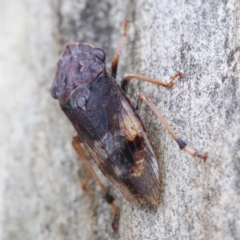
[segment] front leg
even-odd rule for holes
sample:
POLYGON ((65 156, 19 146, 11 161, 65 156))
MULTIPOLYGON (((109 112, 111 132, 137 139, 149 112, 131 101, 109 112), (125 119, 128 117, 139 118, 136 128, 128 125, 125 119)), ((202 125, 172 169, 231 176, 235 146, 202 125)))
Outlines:
POLYGON ((127 25, 128 25, 130 21, 129 20, 125 20, 124 23, 124 33, 121 39, 116 52, 113 58, 112 63, 112 68, 111 75, 114 77, 112 78, 116 78, 118 65, 120 54, 122 50, 126 37, 127 33, 127 25))

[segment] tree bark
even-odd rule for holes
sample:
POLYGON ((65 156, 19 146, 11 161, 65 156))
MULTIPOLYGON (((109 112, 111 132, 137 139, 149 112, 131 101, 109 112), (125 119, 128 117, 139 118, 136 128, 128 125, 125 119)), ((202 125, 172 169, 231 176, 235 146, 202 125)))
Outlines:
POLYGON ((0 121, 1 125, 0 198, 0 216, 1 226, 0 239, 171 239, 240 239, 240 43, 240 2, 236 0, 222 1, 209 0, 183 1, 114 1, 40 0, 1 0, 0 29, 1 56, 0 61, 0 121), (81 184, 86 176, 82 165, 71 145, 71 138, 75 133, 73 128, 61 111, 57 102, 51 97, 50 89, 59 56, 65 45, 72 42, 87 42, 104 50, 107 56, 107 68, 110 69, 112 58, 122 34, 124 19, 130 19, 126 41, 119 65, 117 80, 120 81, 123 74, 133 72, 155 78, 167 82, 179 69, 185 76, 176 82, 172 88, 168 89, 135 80, 131 80, 129 97, 133 99, 140 90, 150 97, 174 129, 190 146, 208 154, 209 158, 206 163, 181 151, 163 126, 147 106, 143 104, 140 114, 154 146, 161 170, 162 189, 158 207, 155 211, 148 209, 140 210, 129 203, 115 190, 95 167, 97 173, 116 198, 121 214, 118 234, 111 230, 112 213, 100 189, 95 182, 90 182, 86 192, 82 191, 81 184))

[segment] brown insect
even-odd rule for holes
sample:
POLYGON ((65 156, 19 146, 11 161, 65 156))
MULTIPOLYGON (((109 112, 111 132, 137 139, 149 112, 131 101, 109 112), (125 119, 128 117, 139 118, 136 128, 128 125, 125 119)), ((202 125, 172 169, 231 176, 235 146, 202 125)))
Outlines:
MULTIPOLYGON (((177 72, 167 84, 163 82, 137 74, 128 74, 124 76, 121 86, 115 81, 120 53, 126 37, 126 31, 128 21, 124 22, 124 33, 112 62, 112 72, 110 76, 105 67, 105 54, 103 50, 86 43, 74 43, 67 46, 63 52, 59 61, 55 77, 51 89, 52 96, 59 100, 61 108, 73 125, 77 132, 77 136, 73 138, 72 144, 75 149, 83 161, 87 171, 100 185, 106 197, 107 202, 110 203, 114 213, 113 230, 117 230, 117 225, 119 214, 117 209, 114 203, 114 199, 102 183, 93 170, 86 157, 81 142, 89 152, 102 172, 129 202, 140 208, 146 204, 157 205, 160 191, 159 166, 144 126, 136 111, 143 100, 148 105, 163 123, 181 149, 184 150, 193 156, 201 157, 205 162, 208 155, 202 155, 186 146, 185 142, 177 136, 158 110, 148 97, 142 93, 139 93, 136 107, 134 107, 126 95, 128 86, 130 79, 134 78, 156 84, 167 88, 172 86, 176 77, 182 77, 182 72, 177 72)), ((87 180, 84 185, 86 188, 87 180)))

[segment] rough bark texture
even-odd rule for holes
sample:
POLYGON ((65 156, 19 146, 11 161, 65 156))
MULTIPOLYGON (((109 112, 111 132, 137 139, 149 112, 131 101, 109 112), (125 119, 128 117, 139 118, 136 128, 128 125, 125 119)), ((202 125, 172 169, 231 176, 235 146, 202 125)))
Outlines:
MULTIPOLYGON (((0 64, 1 151, 0 172, 0 216, 1 226, 0 239, 72 239, 240 239, 240 45, 240 2, 236 0, 156 1, 104 1, 50 0, 0 0, 0 41, 1 45, 0 64), (130 95, 133 96, 140 90, 147 94, 164 114, 175 130, 192 146, 203 152, 209 152, 209 158, 206 164, 178 150, 177 145, 149 109, 144 105, 140 113, 153 142, 161 167, 162 189, 158 209, 154 211, 137 209, 123 199, 115 190, 111 188, 121 212, 119 232, 115 234, 111 229, 112 214, 99 188, 94 182, 90 183, 85 194, 80 186, 85 176, 82 166, 71 146, 71 138, 74 134, 74 130, 60 110, 57 102, 51 98, 49 91, 59 54, 66 43, 80 41, 88 42, 106 51, 108 68, 122 32, 122 24, 125 18, 131 19, 125 48, 120 63, 119 80, 123 73, 132 71, 166 81, 179 69, 184 73, 184 78, 176 82, 173 88, 165 89, 147 83, 132 81, 130 95)), ((109 186, 108 182, 101 176, 104 182, 109 186)))

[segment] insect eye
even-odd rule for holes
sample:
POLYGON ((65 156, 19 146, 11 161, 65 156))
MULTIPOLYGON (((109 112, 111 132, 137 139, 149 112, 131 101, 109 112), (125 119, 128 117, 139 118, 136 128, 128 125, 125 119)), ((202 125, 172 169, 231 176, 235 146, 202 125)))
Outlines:
POLYGON ((105 53, 102 49, 98 48, 94 48, 92 51, 92 54, 99 59, 104 62, 106 58, 106 54, 105 53))

